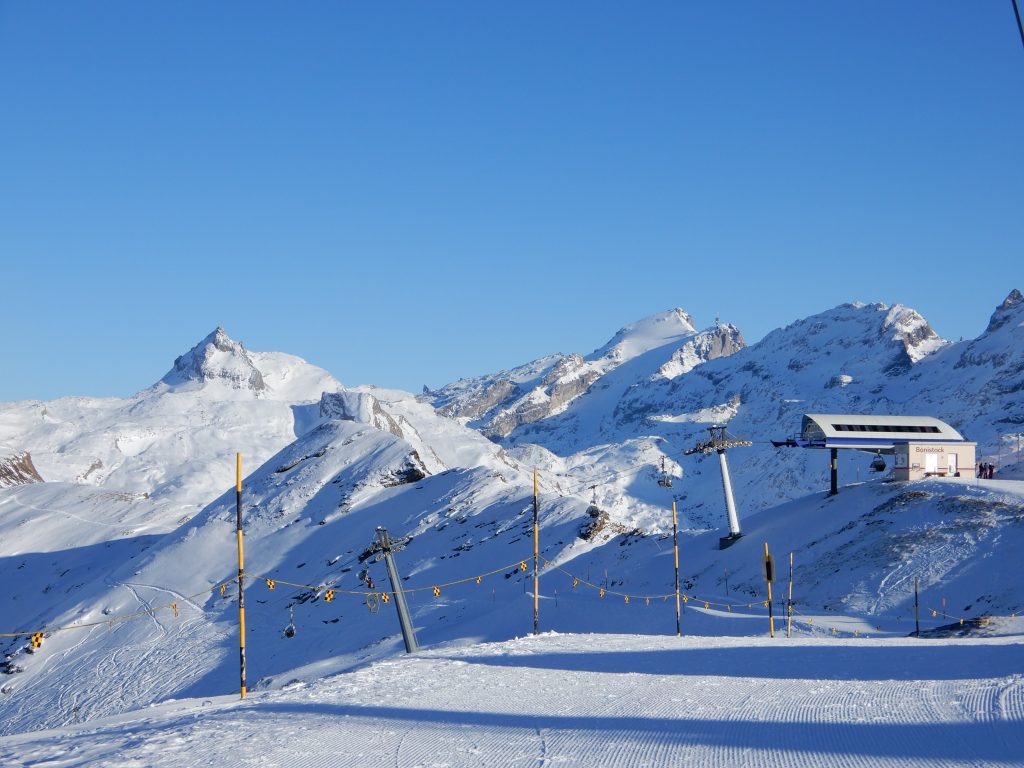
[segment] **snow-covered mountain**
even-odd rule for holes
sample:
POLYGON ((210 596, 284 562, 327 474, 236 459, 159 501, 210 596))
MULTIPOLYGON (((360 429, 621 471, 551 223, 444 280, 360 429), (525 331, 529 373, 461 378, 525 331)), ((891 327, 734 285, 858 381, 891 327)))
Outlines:
MULTIPOLYGON (((774 450, 769 441, 794 434, 806 412, 898 413, 927 414, 943 418, 979 445, 979 458, 998 460, 1016 440, 1024 415, 1021 393, 1024 371, 1024 303, 1015 289, 996 311, 986 331, 974 341, 951 343, 940 338, 918 312, 900 305, 850 303, 795 322, 746 347, 725 345, 724 354, 700 356, 677 375, 675 363, 700 334, 673 351, 673 344, 641 347, 644 351, 595 380, 557 412, 522 423, 502 435, 483 429, 517 455, 531 455, 549 472, 586 469, 592 477, 612 476, 643 465, 652 469, 610 483, 594 482, 594 501, 629 526, 636 521, 636 510, 646 505, 663 506, 665 497, 653 470, 664 456, 669 474, 690 473, 678 494, 695 526, 720 526, 722 502, 716 461, 698 457, 683 460, 682 452, 704 436, 709 423, 728 423, 731 432, 754 441, 754 447, 735 450, 730 457, 741 510, 759 509, 827 486, 826 458, 817 452, 774 450)), ((472 393, 491 391, 508 377, 501 374, 472 380, 472 389, 460 382, 438 390, 434 401, 442 413, 454 413, 452 399, 473 405, 472 393)), ((840 458, 843 481, 868 477, 869 456, 845 452, 840 458)), ((732 338, 740 336, 731 326, 717 325, 706 333, 732 338)), ((620 344, 629 336, 629 326, 614 339, 620 344)))
MULTIPOLYGON (((760 544, 797 556, 801 612, 859 631, 907 634, 908 578, 918 574, 960 614, 1019 612, 1024 595, 1005 575, 1018 549, 1023 491, 1015 481, 855 485, 826 500, 825 456, 814 451, 776 450, 767 441, 793 433, 803 412, 919 412, 944 417, 991 455, 1021 424, 1024 300, 1014 291, 976 340, 954 344, 940 340, 917 313, 901 306, 847 304, 794 323, 746 348, 737 328, 720 322, 702 332, 681 309, 628 325, 590 356, 553 356, 497 374, 464 380, 421 396, 370 387, 347 389, 326 373, 286 354, 249 352, 218 329, 188 353, 154 386, 126 400, 77 398, 0 405, 0 442, 7 456, 29 450, 44 481, 0 488, 0 579, 17 587, 0 594, 0 611, 12 632, 50 629, 40 650, 31 653, 25 637, 6 638, 0 706, 5 732, 65 724, 167 699, 227 692, 237 685, 233 452, 247 455, 244 501, 250 686, 258 690, 357 666, 401 649, 392 607, 367 598, 363 569, 377 590, 389 589, 381 564, 361 558, 378 525, 412 540, 398 558, 422 643, 507 639, 532 627, 531 576, 518 563, 532 561, 533 466, 540 469, 542 628, 566 631, 674 632, 674 616, 661 600, 672 584, 671 501, 679 501, 684 591, 738 610, 689 605, 687 634, 750 634, 760 599, 760 544), (714 421, 755 442, 730 454, 746 537, 722 553, 715 546, 724 516, 717 464, 681 454, 714 421), (674 487, 660 484, 663 458, 674 487)), ((866 455, 843 457, 842 482, 868 479, 866 455)))
POLYGON ((592 390, 615 386, 614 380, 628 378, 620 368, 634 368, 637 359, 661 361, 659 375, 669 380, 708 360, 734 353, 745 345, 736 327, 719 325, 701 332, 697 331, 690 316, 679 308, 654 315, 620 329, 609 342, 586 357, 577 354, 548 356, 519 367, 496 374, 461 380, 430 393, 433 402, 442 414, 461 419, 490 436, 503 439, 523 426, 563 413, 576 399, 592 390))
POLYGON ((319 416, 321 393, 339 391, 343 386, 327 372, 289 354, 251 352, 218 328, 174 362, 173 367, 158 383, 126 399, 70 397, 49 401, 0 402, 0 445, 11 446, 12 452, 29 452, 39 473, 46 481, 91 485, 165 502, 169 522, 201 508, 222 490, 233 467, 235 452, 242 452, 247 467, 256 467, 305 431, 319 416))

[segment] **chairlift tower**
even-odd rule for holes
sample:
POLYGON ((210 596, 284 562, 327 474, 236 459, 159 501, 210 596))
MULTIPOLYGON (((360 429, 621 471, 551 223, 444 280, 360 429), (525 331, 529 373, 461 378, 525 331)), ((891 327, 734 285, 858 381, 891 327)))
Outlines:
POLYGON ((742 536, 727 462, 726 453, 727 449, 752 445, 752 442, 734 437, 728 433, 725 426, 719 425, 708 426, 709 440, 698 442, 694 447, 684 451, 684 455, 718 453, 730 532, 728 536, 720 538, 720 549, 724 549, 730 546, 742 536))

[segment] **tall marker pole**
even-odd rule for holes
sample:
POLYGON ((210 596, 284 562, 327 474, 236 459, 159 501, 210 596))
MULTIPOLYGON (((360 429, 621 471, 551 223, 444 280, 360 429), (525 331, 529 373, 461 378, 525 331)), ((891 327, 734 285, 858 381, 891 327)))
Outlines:
POLYGON ((674 557, 675 563, 675 602, 677 633, 677 637, 681 637, 681 617, 680 598, 679 575, 679 556, 678 543, 676 502, 673 501, 672 508, 673 530, 674 557))
POLYGON ((919 611, 918 588, 918 577, 915 575, 914 586, 914 599, 915 627, 915 636, 919 637, 920 633, 919 622, 919 611))
POLYGON ((534 500, 533 504, 534 514, 534 521, 533 525, 534 539, 533 578, 534 627, 534 635, 539 635, 539 515, 538 482, 537 469, 535 465, 534 470, 534 500))
POLYGON ((245 617, 243 583, 244 579, 244 558, 242 516, 242 453, 236 453, 236 511, 237 533, 238 563, 238 596, 239 616, 240 682, 240 698, 245 699, 246 693, 245 617))
POLYGON ((792 598, 793 582, 793 552, 789 552, 789 586, 787 606, 787 638, 791 638, 791 631, 793 608, 792 598))
POLYGON ((774 571, 773 560, 769 554, 768 543, 764 543, 764 558, 765 574, 767 586, 767 598, 770 629, 770 637, 774 638, 774 628, 772 588, 772 582, 774 579, 774 571))

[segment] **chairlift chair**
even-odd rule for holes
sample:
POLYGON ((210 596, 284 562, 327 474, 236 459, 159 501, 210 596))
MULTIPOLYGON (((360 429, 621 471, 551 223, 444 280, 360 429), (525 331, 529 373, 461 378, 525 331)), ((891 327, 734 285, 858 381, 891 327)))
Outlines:
POLYGON ((870 464, 871 471, 876 472, 883 472, 886 468, 886 464, 880 453, 881 452, 876 452, 876 455, 870 464))

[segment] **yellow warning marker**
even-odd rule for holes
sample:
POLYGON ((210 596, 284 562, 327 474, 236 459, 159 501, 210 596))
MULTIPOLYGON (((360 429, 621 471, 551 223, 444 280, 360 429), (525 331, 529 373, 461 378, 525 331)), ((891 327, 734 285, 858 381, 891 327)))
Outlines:
POLYGON ((572 587, 575 588, 577 587, 579 582, 578 578, 575 578, 574 576, 573 580, 572 587))
POLYGON ((605 590, 604 588, 600 588, 599 593, 599 597, 603 598, 605 595, 605 590))
POLYGON ((226 585, 222 584, 219 589, 219 593, 221 597, 224 597, 226 593, 226 585))
POLYGON ((476 584, 479 585, 481 584, 482 578, 481 576, 477 576, 475 580, 476 584))
POLYGON ((931 615, 933 618, 937 617, 937 611, 933 609, 931 612, 931 615))
POLYGON ((43 632, 36 632, 31 637, 31 644, 33 649, 37 649, 41 647, 43 639, 43 632))
POLYGON ((179 613, 178 609, 177 602, 174 602, 170 604, 173 614, 174 617, 177 618, 179 617, 179 613))
POLYGON ((265 580, 267 588, 274 591, 276 584, 275 580, 271 578, 266 578, 265 580))
POLYGON ((520 562, 519 567, 520 565, 520 570, 524 572, 527 570, 527 564, 525 560, 520 562))
POLYGON ((682 595, 682 601, 684 604, 688 603, 689 599, 689 596, 685 595, 682 595))
POLYGON ((434 597, 439 597, 441 593, 440 587, 438 586, 434 586, 433 589, 433 593, 434 597))
POLYGON ((380 599, 385 603, 389 603, 390 601, 390 595, 385 592, 380 594, 380 599))
POLYGON ((627 594, 625 597, 624 595, 624 600, 625 604, 629 605, 629 597, 627 594))
POLYGON ((710 606, 709 601, 705 601, 704 603, 704 607, 705 609, 709 609, 710 606))
POLYGON ((335 594, 334 590, 331 589, 326 591, 324 597, 327 602, 333 601, 335 594))

